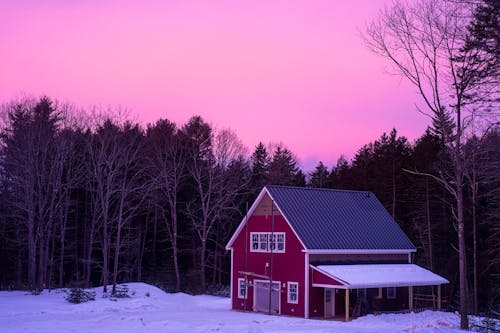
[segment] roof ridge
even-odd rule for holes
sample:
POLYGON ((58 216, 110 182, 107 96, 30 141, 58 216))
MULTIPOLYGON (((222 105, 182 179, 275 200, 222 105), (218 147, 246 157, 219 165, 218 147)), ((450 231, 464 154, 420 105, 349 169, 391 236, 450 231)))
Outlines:
POLYGON ((319 191, 336 192, 344 192, 363 193, 373 193, 372 191, 362 190, 350 190, 344 189, 326 188, 306 187, 295 186, 281 185, 276 185, 270 184, 272 185, 266 185, 263 187, 270 188, 268 187, 283 188, 297 189, 304 190, 315 190, 319 191))

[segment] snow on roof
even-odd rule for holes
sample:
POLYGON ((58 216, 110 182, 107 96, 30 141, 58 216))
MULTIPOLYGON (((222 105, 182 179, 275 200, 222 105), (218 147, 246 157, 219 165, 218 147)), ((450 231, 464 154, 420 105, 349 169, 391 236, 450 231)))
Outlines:
POLYGON ((414 264, 365 264, 363 265, 320 265, 315 267, 322 273, 345 284, 345 287, 356 289, 357 288, 374 288, 387 287, 410 286, 416 286, 437 285, 449 283, 448 280, 432 272, 414 264))

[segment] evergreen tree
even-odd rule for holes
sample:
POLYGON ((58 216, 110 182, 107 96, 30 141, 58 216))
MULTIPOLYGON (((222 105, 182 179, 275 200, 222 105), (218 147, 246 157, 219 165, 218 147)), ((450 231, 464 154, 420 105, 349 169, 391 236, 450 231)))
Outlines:
POLYGON ((265 147, 261 141, 256 147, 254 152, 251 157, 252 174, 251 185, 254 193, 258 193, 262 188, 262 187, 268 183, 269 179, 269 166, 271 161, 268 153, 265 147))
POLYGON ((305 182, 305 178, 303 174, 298 167, 298 163, 296 159, 291 152, 286 148, 284 148, 280 145, 278 145, 275 150, 271 163, 269 165, 269 183, 276 185, 304 186, 305 182))
POLYGON ((323 188, 330 187, 329 180, 329 173, 328 168, 324 166, 324 164, 320 161, 313 172, 311 173, 309 182, 308 186, 313 187, 319 188, 323 188))

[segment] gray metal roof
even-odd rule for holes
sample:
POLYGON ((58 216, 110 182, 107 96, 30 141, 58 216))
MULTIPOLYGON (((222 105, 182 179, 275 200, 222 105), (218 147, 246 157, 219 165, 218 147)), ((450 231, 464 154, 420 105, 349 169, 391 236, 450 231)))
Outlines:
POLYGON ((415 250, 415 247, 372 192, 306 188, 270 185, 265 187, 282 213, 289 222, 307 249, 336 250, 352 249, 357 250, 415 250))

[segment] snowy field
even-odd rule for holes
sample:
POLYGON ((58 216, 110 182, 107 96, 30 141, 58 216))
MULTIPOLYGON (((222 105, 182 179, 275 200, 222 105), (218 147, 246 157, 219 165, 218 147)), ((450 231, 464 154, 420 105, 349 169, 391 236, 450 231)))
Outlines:
POLYGON ((157 288, 143 283, 128 283, 130 298, 114 299, 100 297, 101 289, 96 289, 97 296, 95 301, 79 304, 70 304, 65 299, 66 294, 63 290, 46 291, 37 296, 22 291, 0 292, 0 332, 112 332, 116 333, 139 332, 207 332, 230 333, 290 332, 355 333, 381 332, 385 333, 402 332, 412 333, 423 332, 463 332, 458 329, 459 319, 458 314, 428 311, 416 314, 388 314, 375 316, 371 315, 360 318, 347 323, 335 321, 309 320, 298 318, 271 316, 263 314, 237 312, 230 310, 230 299, 204 295, 192 296, 180 293, 176 294, 168 294, 157 288))

